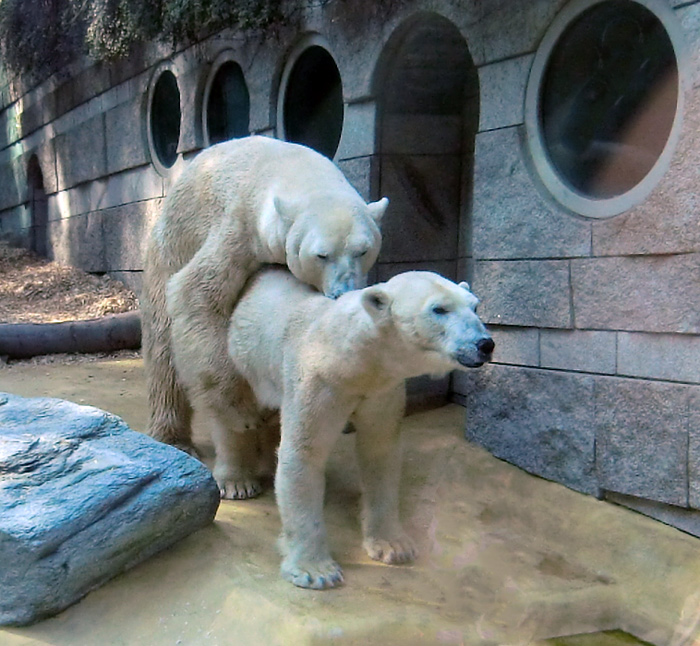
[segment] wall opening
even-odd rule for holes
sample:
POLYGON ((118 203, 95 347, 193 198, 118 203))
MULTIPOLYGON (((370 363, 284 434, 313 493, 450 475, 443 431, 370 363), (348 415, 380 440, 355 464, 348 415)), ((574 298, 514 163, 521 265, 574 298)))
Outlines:
POLYGON ((387 195, 391 202, 383 229, 385 233, 378 268, 380 281, 399 271, 419 268, 432 269, 452 279, 464 278, 471 252, 469 226, 473 184, 473 157, 479 118, 479 94, 478 75, 467 45, 459 30, 449 20, 434 14, 421 14, 411 18, 396 30, 385 47, 375 80, 378 109, 377 148, 379 156, 379 178, 377 195, 387 195))
POLYGON ((334 59, 325 47, 312 43, 291 56, 284 74, 280 91, 281 101, 281 117, 282 135, 285 140, 306 145, 331 158, 335 155, 341 138, 344 114, 343 94, 340 73, 334 59))
MULTIPOLYGON (((466 42, 457 27, 443 16, 421 13, 410 18, 393 33, 385 47, 374 78, 374 89, 378 113, 376 137, 378 176, 373 187, 373 197, 388 196, 390 205, 382 225, 383 241, 376 271, 377 280, 383 281, 400 272, 419 269, 435 271, 453 280, 468 278, 471 258, 471 215, 475 142, 479 121, 479 91, 478 74, 466 42)), ((451 379, 439 380, 425 378, 408 381, 408 394, 413 407, 433 406, 445 403, 449 398, 451 379)))
POLYGON ((29 239, 30 249, 42 257, 48 257, 49 250, 48 237, 48 202, 45 190, 43 174, 37 156, 33 154, 28 163, 27 172, 28 196, 30 215, 30 234, 29 239))
POLYGON ((229 54, 225 54, 219 64, 215 63, 213 67, 213 73, 208 80, 204 95, 204 123, 205 145, 211 145, 235 138, 243 137, 249 135, 250 107, 250 97, 241 66, 231 59, 229 54))
POLYGON ((177 160, 181 121, 180 93, 176 77, 170 69, 165 69, 158 76, 151 89, 148 114, 149 132, 148 140, 153 162, 159 170, 166 170, 172 167, 177 160))
POLYGON ((675 18, 668 8, 651 0, 574 0, 553 22, 541 44, 533 64, 526 103, 526 121, 533 160, 543 182, 555 198, 571 211, 593 217, 605 217, 617 214, 639 203, 649 194, 668 167, 680 124, 681 109, 680 68, 678 59, 679 39, 674 33, 675 18))

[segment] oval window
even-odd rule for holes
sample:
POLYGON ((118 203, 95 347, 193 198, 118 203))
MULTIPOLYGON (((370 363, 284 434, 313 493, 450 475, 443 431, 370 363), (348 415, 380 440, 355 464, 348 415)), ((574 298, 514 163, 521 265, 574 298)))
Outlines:
POLYGON ((209 144, 214 144, 231 139, 245 136, 249 134, 250 97, 241 68, 238 64, 232 61, 226 61, 218 68, 211 81, 206 102, 206 130, 209 144))
POLYGON ((324 47, 316 45, 305 48, 292 65, 283 88, 283 122, 284 138, 289 141, 306 145, 332 159, 339 145, 343 124, 344 110, 341 77, 334 59, 324 47))
POLYGON ((674 43, 659 16, 641 3, 631 0, 607 0, 576 4, 587 7, 572 17, 551 42, 536 79, 535 98, 526 109, 527 126, 535 131, 535 163, 552 194, 574 211, 596 217, 612 215, 631 207, 649 193, 668 165, 673 132, 679 121, 679 69, 674 43))
POLYGON ((181 123, 180 94, 175 76, 170 70, 165 70, 160 75, 154 86, 152 96, 150 108, 150 123, 151 145, 159 163, 166 168, 170 168, 176 163, 181 123))

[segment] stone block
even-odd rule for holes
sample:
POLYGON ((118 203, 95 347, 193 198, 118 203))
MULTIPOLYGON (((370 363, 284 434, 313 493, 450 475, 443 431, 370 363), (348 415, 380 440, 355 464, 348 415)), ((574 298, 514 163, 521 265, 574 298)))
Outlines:
POLYGON ((107 171, 107 162, 104 115, 99 115, 92 118, 71 130, 63 134, 58 135, 55 140, 59 189, 69 188, 81 183, 104 176, 107 171))
POLYGON ((540 338, 541 348, 541 366, 545 368, 551 368, 581 372, 604 374, 616 374, 616 333, 610 332, 572 330, 568 331, 542 330, 540 338))
MULTIPOLYGON (((690 81, 695 88, 700 84, 700 7, 697 3, 689 6, 682 7, 675 12, 680 21, 687 45, 690 81)), ((674 5, 685 4, 681 0, 673 3, 674 5)))
POLYGON ((576 259, 572 260, 573 303, 576 327, 586 329, 693 334, 700 334, 700 316, 697 305, 700 301, 700 253, 674 256, 576 259))
POLYGON ((164 196, 164 181, 162 177, 151 165, 148 165, 118 173, 107 178, 104 192, 96 203, 91 204, 92 209, 102 208, 101 209, 124 205, 139 201, 157 199, 164 196))
POLYGON ((14 245, 25 246, 29 245, 29 228, 31 225, 31 220, 29 211, 24 205, 0 211, 0 236, 14 245))
POLYGON ((128 169, 147 164, 149 159, 144 131, 144 114, 142 97, 136 97, 130 101, 123 103, 108 111, 105 115, 105 120, 107 153, 107 172, 111 174, 128 169))
POLYGON ((157 199, 130 204, 105 210, 102 214, 102 231, 104 243, 104 261, 107 272, 122 271, 139 271, 143 269, 143 259, 150 231, 161 210, 162 204, 162 199, 157 199))
POLYGON ((109 89, 111 82, 110 78, 109 63, 92 63, 87 67, 78 71, 67 78, 65 82, 58 87, 55 92, 56 108, 56 115, 62 115, 109 89))
POLYGON ((57 112, 56 97, 54 93, 47 93, 39 100, 26 104, 18 115, 22 137, 26 137, 30 133, 34 132, 51 121, 56 116, 57 112))
POLYGON ((342 133, 335 158, 340 160, 371 156, 374 152, 376 146, 375 141, 376 123, 376 103, 369 102, 345 104, 342 133))
POLYGON ((619 332, 618 337, 618 374, 631 377, 700 384, 700 336, 690 335, 667 335, 619 332))
POLYGON ((501 61, 479 68, 479 80, 481 95, 481 106, 479 131, 484 131, 514 126, 524 123, 524 100, 528 78, 534 55, 529 55, 501 61))
POLYGON ((670 166, 656 187, 642 203, 630 210, 613 218, 594 222, 592 228, 594 256, 611 256, 692 253, 700 251, 700 229, 697 225, 697 214, 700 209, 700 196, 696 188, 700 182, 700 88, 686 92, 682 129, 670 166))
POLYGON ((3 163, 0 164, 0 209, 6 209, 17 206, 25 202, 27 194, 27 186, 26 169, 21 162, 22 158, 18 157, 12 159, 8 159, 3 163))
POLYGON ((476 60, 477 64, 506 59, 535 51, 544 35, 545 30, 568 0, 546 0, 514 4, 508 0, 495 0, 481 6, 481 14, 477 23, 473 25, 473 29, 478 30, 483 47, 483 60, 476 60))
POLYGON ((487 324, 527 327, 570 328, 572 324, 570 301, 569 272, 569 261, 549 260, 534 260, 532 261, 475 261, 473 270, 472 287, 481 300, 480 315, 487 324))
POLYGON ((536 367, 540 367, 540 350, 539 343, 540 331, 532 328, 521 328, 502 326, 489 326, 489 330, 496 344, 493 360, 498 363, 536 367))
POLYGON ((107 270, 105 262, 105 242, 103 234, 103 216, 100 211, 49 222, 48 231, 48 245, 51 258, 61 263, 80 268, 88 272, 103 272, 107 270))
POLYGON ((2 394, 0 398, 0 456, 3 478, 0 494, 0 588, 0 625, 24 625, 55 614, 82 598, 90 591, 212 521, 219 504, 219 490, 207 468, 197 460, 172 447, 157 442, 132 430, 119 418, 98 409, 56 399, 20 397, 2 394))
MULTIPOLYGON (((337 164, 349 182, 359 193, 366 201, 371 201, 374 195, 375 188, 378 184, 378 157, 361 157, 338 161, 337 164)), ((388 206, 391 210, 392 205, 388 206)))
POLYGON ((597 494, 598 490, 594 466, 595 438, 593 408, 593 377, 492 364, 480 369, 454 373, 455 389, 464 396, 467 411, 466 438, 483 446, 495 455, 528 471, 586 493, 597 494))
POLYGON ((596 469, 601 488, 625 494, 681 506, 688 506, 688 408, 691 389, 686 386, 627 379, 597 377, 595 385, 595 397, 592 406, 595 411, 596 441, 596 469))
POLYGON ((379 258, 381 262, 396 262, 456 259, 458 255, 458 234, 460 218, 461 166, 459 157, 450 155, 400 156, 381 157, 381 192, 392 201, 382 221, 383 241, 379 258))
POLYGON ((700 388, 696 387, 688 387, 688 406, 687 410, 689 439, 688 444, 688 466, 689 488, 689 506, 695 509, 700 509, 700 388))
POLYGON ((506 128, 477 135, 476 141, 472 221, 474 257, 482 259, 587 257, 591 250, 591 222, 573 217, 543 198, 526 165, 523 151, 522 132, 520 128, 506 128))

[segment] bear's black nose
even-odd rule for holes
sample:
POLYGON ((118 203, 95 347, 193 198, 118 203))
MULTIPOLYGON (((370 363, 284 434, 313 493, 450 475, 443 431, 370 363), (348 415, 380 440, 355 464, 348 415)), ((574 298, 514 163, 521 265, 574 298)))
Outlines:
POLYGON ((477 348, 481 353, 486 354, 491 354, 495 347, 495 343, 490 337, 481 339, 477 343, 477 348))

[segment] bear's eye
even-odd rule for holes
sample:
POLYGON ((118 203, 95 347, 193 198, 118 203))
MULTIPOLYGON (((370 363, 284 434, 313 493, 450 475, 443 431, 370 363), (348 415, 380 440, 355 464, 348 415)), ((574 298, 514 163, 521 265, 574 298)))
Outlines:
POLYGON ((437 305, 436 305, 432 307, 432 313, 436 315, 441 316, 447 314, 449 310, 443 306, 437 305))
POLYGON ((367 249, 366 249, 353 254, 354 258, 360 258, 366 255, 368 251, 367 249))
POLYGON ((317 254, 317 258, 322 261, 326 261, 328 258, 328 254, 317 254))

